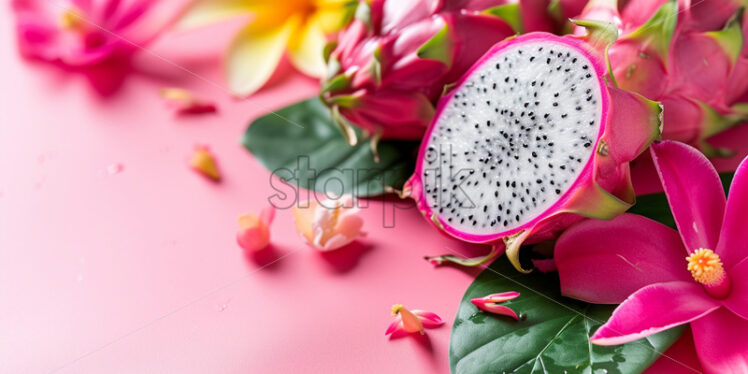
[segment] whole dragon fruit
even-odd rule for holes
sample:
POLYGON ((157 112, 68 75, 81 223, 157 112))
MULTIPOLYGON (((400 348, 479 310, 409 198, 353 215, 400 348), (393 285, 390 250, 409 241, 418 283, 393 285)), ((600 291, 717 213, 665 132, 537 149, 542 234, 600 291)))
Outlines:
POLYGON ((623 36, 609 48, 610 61, 618 87, 641 94, 652 100, 660 101, 664 108, 663 138, 681 141, 696 146, 709 156, 729 155, 729 150, 715 148, 707 142, 707 138, 748 119, 748 113, 740 103, 748 86, 748 52, 745 43, 744 30, 741 26, 742 12, 735 2, 711 0, 690 4, 688 0, 659 2, 653 13, 649 11, 651 4, 645 10, 643 1, 633 0, 626 4, 620 16, 615 1, 593 0, 579 18, 615 22, 623 36), (641 13, 652 15, 642 23, 641 13), (703 13, 709 8, 715 12, 703 13))
POLYGON ((415 174, 406 185, 404 193, 414 198, 419 208, 430 222, 451 236, 470 242, 492 244, 494 249, 488 257, 467 260, 448 255, 428 259, 435 263, 450 261, 470 266, 482 263, 505 250, 511 262, 521 270, 518 254, 521 243, 548 240, 570 225, 586 217, 609 219, 627 210, 634 202, 628 163, 640 154, 660 133, 660 105, 639 95, 615 88, 607 70, 605 51, 617 35, 611 23, 579 22, 591 31, 585 36, 558 36, 546 33, 531 33, 504 41, 491 48, 460 80, 452 91, 440 100, 436 114, 422 142, 415 174))
POLYGON ((321 98, 332 110, 333 115, 351 144, 356 144, 356 136, 351 127, 351 123, 369 132, 375 138, 419 139, 423 134, 434 113, 434 103, 442 95, 445 85, 455 82, 490 46, 526 28, 519 18, 519 3, 512 4, 504 0, 372 0, 361 2, 352 23, 340 34, 336 44, 331 45, 327 58, 329 70, 328 77, 323 83, 321 98))

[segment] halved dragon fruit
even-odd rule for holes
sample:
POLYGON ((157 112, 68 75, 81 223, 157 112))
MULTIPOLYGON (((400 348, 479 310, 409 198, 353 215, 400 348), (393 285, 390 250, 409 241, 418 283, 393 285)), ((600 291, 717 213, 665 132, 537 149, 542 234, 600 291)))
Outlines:
POLYGON ((470 242, 493 244, 492 255, 477 259, 463 259, 450 255, 426 259, 436 263, 450 261, 469 266, 481 264, 506 249, 507 256, 517 269, 522 271, 518 256, 520 244, 550 239, 561 230, 586 217, 609 219, 627 210, 634 202, 628 163, 641 153, 660 134, 661 114, 660 104, 612 86, 605 63, 605 50, 616 38, 616 29, 610 23, 580 22, 591 31, 585 36, 557 36, 545 33, 531 33, 501 42, 488 51, 463 77, 452 91, 440 101, 435 115, 422 144, 416 169, 404 192, 415 199, 420 210, 436 226, 451 236, 470 242))

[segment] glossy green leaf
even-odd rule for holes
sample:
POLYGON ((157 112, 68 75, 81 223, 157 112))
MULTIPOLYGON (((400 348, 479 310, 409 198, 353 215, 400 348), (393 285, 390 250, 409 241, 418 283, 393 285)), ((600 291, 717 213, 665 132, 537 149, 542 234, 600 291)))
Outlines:
MULTIPOLYGON (((647 195, 637 196, 636 204, 627 212, 644 216, 664 224, 676 230, 677 228, 666 197, 664 193, 656 193, 647 195)), ((720 176, 726 195, 728 193, 732 180, 734 176, 734 172, 729 172, 725 173, 721 173, 720 176)))
POLYGON ((295 185, 305 188, 325 192, 330 195, 351 194, 361 197, 381 195, 385 192, 385 186, 400 188, 414 170, 414 159, 418 144, 414 142, 396 141, 380 141, 378 148, 380 162, 375 162, 369 141, 357 130, 359 141, 356 146, 349 146, 331 117, 329 110, 316 97, 292 105, 257 119, 248 128, 242 140, 242 144, 268 169, 277 176, 295 185))
POLYGON ((452 374, 521 373, 604 373, 613 374, 640 373, 657 359, 682 333, 682 328, 671 329, 655 335, 623 345, 603 347, 589 344, 589 336, 609 318, 615 306, 589 304, 560 296, 558 279, 556 273, 544 274, 537 272, 525 275, 517 272, 505 258, 500 258, 478 276, 465 293, 456 316, 450 341, 450 365, 452 374), (520 316, 519 322, 507 317, 490 314, 479 310, 469 301, 473 298, 506 291, 518 291, 522 296, 502 304, 511 308, 520 316))

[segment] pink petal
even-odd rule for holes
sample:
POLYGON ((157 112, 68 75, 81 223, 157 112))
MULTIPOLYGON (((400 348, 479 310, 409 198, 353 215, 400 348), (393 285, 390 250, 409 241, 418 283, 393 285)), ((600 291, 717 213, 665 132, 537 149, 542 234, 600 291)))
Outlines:
POLYGON ((264 222, 266 226, 270 226, 273 222, 276 210, 274 206, 270 205, 264 208, 263 208, 260 214, 260 219, 264 222))
POLYGON ((403 330, 402 321, 400 315, 397 315, 394 320, 388 327, 385 333, 385 335, 389 335, 397 331, 399 331, 403 330))
POLYGON ((482 299, 487 302, 496 303, 506 302, 507 301, 512 300, 520 296, 520 293, 515 291, 508 291, 510 292, 497 293, 489 295, 478 299, 482 299))
POLYGON ((484 311, 491 313, 508 316, 518 320, 517 314, 509 307, 489 302, 482 298, 475 299, 470 300, 475 306, 484 311))
POLYGON ((237 242, 241 248, 250 253, 262 250, 269 244, 270 238, 269 232, 266 227, 262 226, 263 227, 252 227, 238 231, 236 237, 237 242))
POLYGON ((748 257, 736 265, 732 267, 728 273, 731 283, 731 290, 728 298, 723 301, 723 305, 736 314, 747 320, 748 320, 748 257))
POLYGON ((633 294, 616 309, 608 322, 598 329, 590 339, 593 344, 604 345, 615 345, 627 343, 698 319, 721 307, 720 303, 705 293, 701 285, 694 282, 675 281, 655 284, 643 288, 633 294))
POLYGON ((716 252, 722 260, 724 267, 729 271, 731 267, 741 261, 748 256, 748 229, 745 228, 748 221, 748 158, 741 163, 736 172, 730 190, 719 243, 717 247, 716 252))
POLYGON ((443 325, 444 321, 437 315, 435 313, 421 310, 412 310, 411 312, 418 317, 422 324, 426 328, 434 328, 443 325))
POLYGON ((652 157, 659 174, 678 228, 685 245, 689 252, 699 248, 715 249, 719 240, 720 230, 725 209, 726 200, 718 173, 704 155, 694 148, 674 141, 664 141, 658 144, 653 144, 651 148, 652 157))
POLYGON ((624 214, 610 221, 588 220, 574 226, 566 231, 556 243, 554 256, 561 282, 561 290, 563 295, 595 303, 617 304, 642 287, 655 283, 677 280, 692 281, 687 269, 682 241, 677 232, 655 221, 634 214, 624 214))
POLYGON ((748 325, 748 321, 739 317, 725 309, 720 309, 706 316, 691 323, 695 345, 701 364, 707 373, 748 373, 748 325))

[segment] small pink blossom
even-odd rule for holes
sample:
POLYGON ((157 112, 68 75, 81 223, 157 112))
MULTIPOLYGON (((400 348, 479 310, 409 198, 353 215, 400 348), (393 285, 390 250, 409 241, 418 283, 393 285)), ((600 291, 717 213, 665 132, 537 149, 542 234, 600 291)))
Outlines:
POLYGON ((472 299, 470 302, 480 309, 487 312, 511 317, 517 320, 519 319, 516 313, 511 308, 499 304, 516 298, 520 296, 519 292, 510 291, 508 292, 492 294, 487 296, 472 299))
POLYGON ((270 226, 274 218, 275 213, 275 209, 272 205, 263 209, 259 216, 253 213, 245 214, 239 217, 238 222, 240 229, 237 233, 236 238, 238 245, 250 253, 259 251, 267 247, 270 242, 270 226))
POLYGON ((321 201, 311 200, 307 202, 302 202, 293 208, 293 212, 297 230, 310 246, 321 251, 330 251, 340 248, 365 235, 362 230, 363 220, 359 215, 359 210, 355 206, 355 202, 350 198, 341 198, 343 199, 321 201))
POLYGON ((173 23, 180 12, 182 0, 164 1, 140 0, 11 0, 16 17, 17 40, 21 51, 26 56, 76 67, 91 65, 101 62, 115 56, 126 56, 148 44, 173 23))
POLYGON ((424 336, 424 328, 434 328, 445 324, 439 316, 434 313, 421 310, 409 310, 399 303, 392 306, 392 313, 395 318, 386 330, 385 335, 390 335, 397 332, 401 332, 412 333, 417 332, 424 336))

